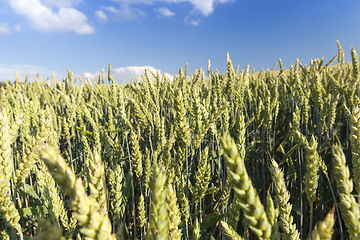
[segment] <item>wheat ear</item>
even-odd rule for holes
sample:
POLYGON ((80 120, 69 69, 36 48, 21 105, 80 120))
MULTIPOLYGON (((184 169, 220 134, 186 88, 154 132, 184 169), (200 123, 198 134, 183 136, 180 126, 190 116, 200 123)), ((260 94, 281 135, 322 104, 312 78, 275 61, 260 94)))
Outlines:
POLYGON ((226 161, 228 169, 228 173, 231 175, 233 187, 235 194, 239 196, 239 203, 244 212, 249 227, 253 232, 256 235, 261 239, 269 239, 271 235, 271 224, 269 223, 264 210, 264 207, 260 201, 258 194, 257 194, 247 173, 243 160, 240 156, 236 145, 233 139, 227 134, 221 138, 222 145, 224 149, 224 157, 226 161))
POLYGON ((339 197, 340 201, 339 205, 340 211, 351 238, 352 239, 360 239, 360 228, 359 207, 354 197, 351 193, 353 190, 353 184, 350 178, 350 173, 348 167, 346 167, 346 159, 341 147, 342 146, 337 145, 332 148, 333 157, 334 177, 336 181, 337 190, 339 197))
POLYGON ((225 222, 224 221, 220 221, 220 227, 222 231, 229 240, 243 240, 243 238, 230 226, 232 225, 229 225, 225 222))
POLYGON ((173 240, 180 240, 182 236, 182 234, 181 229, 177 229, 181 221, 181 217, 179 207, 177 203, 177 200, 176 193, 171 184, 169 184, 167 190, 168 190, 167 195, 167 200, 166 198, 169 215, 169 238, 173 240))
POLYGON ((279 208, 280 221, 280 225, 283 232, 283 238, 292 240, 299 239, 299 233, 297 229, 295 224, 293 224, 293 218, 291 214, 292 205, 289 203, 290 195, 289 191, 286 188, 283 171, 279 169, 278 165, 275 160, 272 159, 271 163, 270 170, 272 176, 272 180, 275 185, 275 190, 276 196, 275 200, 279 208))
POLYGON ((353 169, 353 180, 355 185, 355 189, 358 194, 360 194, 360 110, 358 106, 355 106, 353 110, 352 114, 350 118, 350 126, 351 136, 350 134, 351 145, 353 169))
POLYGON ((334 231, 333 228, 335 221, 334 216, 334 212, 335 208, 333 207, 326 216, 324 220, 323 221, 319 221, 315 226, 312 232, 312 234, 310 238, 307 239, 309 240, 331 240, 334 231))
POLYGON ((107 212, 106 192, 105 185, 105 178, 104 165, 101 160, 101 158, 95 147, 93 155, 92 153, 91 155, 91 159, 89 162, 89 178, 90 182, 89 183, 90 194, 96 201, 96 205, 95 203, 96 210, 100 212, 100 214, 106 214, 107 212))
POLYGON ((19 222, 20 218, 18 211, 15 206, 14 202, 12 201, 11 196, 9 192, 10 179, 12 178, 13 164, 11 157, 11 137, 10 133, 9 118, 6 109, 2 107, 0 114, 0 216, 4 221, 7 227, 16 229, 22 240, 22 234, 21 225, 17 222, 19 222))
POLYGON ((43 229, 43 230, 37 233, 31 240, 63 240, 67 239, 63 236, 62 232, 62 229, 58 226, 56 224, 52 224, 51 222, 44 218, 38 218, 38 223, 40 228, 43 229))
POLYGON ((272 225, 272 234, 270 239, 273 240, 277 240, 281 238, 279 230, 278 217, 279 213, 279 209, 277 207, 275 210, 274 202, 268 190, 267 194, 267 198, 266 207, 267 208, 266 213, 267 216, 269 221, 272 225))
POLYGON ((153 240, 168 239, 169 235, 169 226, 168 213, 168 209, 166 205, 166 201, 167 191, 165 183, 166 183, 166 177, 165 173, 161 170, 159 166, 155 165, 153 171, 153 175, 152 179, 150 183, 151 197, 151 203, 149 215, 149 226, 148 231, 149 239, 153 240))
POLYGON ((74 173, 61 156, 56 149, 47 145, 43 145, 39 152, 41 158, 47 166, 53 177, 62 189, 69 197, 69 206, 75 211, 75 215, 81 228, 81 233, 85 235, 89 239, 115 239, 111 232, 111 224, 107 214, 101 214, 95 209, 96 201, 93 197, 86 195, 84 187, 80 178, 77 179, 74 173))

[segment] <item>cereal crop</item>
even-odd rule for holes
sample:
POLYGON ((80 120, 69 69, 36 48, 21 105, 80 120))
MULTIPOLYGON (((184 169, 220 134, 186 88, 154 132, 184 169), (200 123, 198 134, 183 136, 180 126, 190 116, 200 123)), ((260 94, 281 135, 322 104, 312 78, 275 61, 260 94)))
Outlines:
POLYGON ((0 88, 0 234, 3 239, 233 239, 360 239, 360 99, 359 86, 360 76, 358 59, 355 49, 351 49, 351 62, 345 62, 345 55, 338 41, 338 54, 326 64, 323 59, 311 60, 309 66, 298 61, 286 71, 279 58, 280 70, 270 69, 258 73, 250 72, 249 64, 244 70, 235 69, 228 55, 226 59, 227 71, 222 74, 212 68, 209 61, 207 70, 200 69, 188 74, 187 65, 171 80, 165 76, 146 70, 143 76, 127 84, 118 84, 111 76, 111 64, 106 75, 103 71, 95 82, 74 77, 70 71, 62 81, 37 78, 33 81, 23 81, 17 76, 14 83, 5 82, 0 88))

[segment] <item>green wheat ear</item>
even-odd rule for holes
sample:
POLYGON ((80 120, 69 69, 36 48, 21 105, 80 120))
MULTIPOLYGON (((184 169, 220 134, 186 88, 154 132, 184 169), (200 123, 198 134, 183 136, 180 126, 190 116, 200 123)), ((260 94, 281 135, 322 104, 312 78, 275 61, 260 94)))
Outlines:
POLYGON ((332 148, 333 158, 334 175, 336 182, 337 190, 340 200, 339 206, 341 214, 344 220, 346 226, 350 235, 351 239, 360 239, 360 222, 359 213, 360 215, 359 207, 354 197, 351 193, 353 190, 353 183, 350 178, 350 174, 349 169, 346 165, 346 159, 341 146, 337 145, 332 148))
POLYGON ((300 239, 299 236, 300 234, 296 228, 296 224, 293 224, 293 216, 291 216, 291 212, 292 206, 289 201, 290 199, 290 193, 286 188, 283 171, 279 169, 278 165, 276 161, 272 159, 270 167, 270 171, 272 178, 273 183, 275 184, 275 188, 276 198, 275 198, 277 205, 279 208, 280 222, 280 226, 283 232, 283 238, 286 239, 292 239, 290 240, 300 239))
POLYGON ((312 232, 312 234, 308 240, 319 240, 317 239, 324 240, 331 240, 334 231, 333 228, 335 221, 334 217, 334 213, 335 207, 333 207, 329 212, 323 221, 319 221, 314 228, 312 232))
POLYGON ((4 220, 5 225, 9 228, 16 229, 22 239, 23 235, 22 234, 21 225, 19 224, 20 216, 16 207, 9 194, 10 181, 12 177, 13 163, 11 156, 12 149, 11 148, 10 122, 6 109, 7 108, 2 108, 0 112, 0 193, 0 218, 4 220))
POLYGON ((360 110, 358 106, 355 106, 353 110, 352 114, 350 118, 350 136, 351 144, 353 171, 353 179, 355 186, 356 191, 359 195, 360 193, 360 110))
POLYGON ((243 240, 243 238, 230 226, 232 225, 229 225, 225 222, 224 221, 220 221, 220 227, 223 232, 225 235, 229 240, 243 240))
POLYGON ((181 239, 182 235, 181 229, 177 228, 181 222, 181 216, 178 204, 177 205, 177 200, 176 193, 171 184, 168 184, 167 193, 167 198, 166 200, 167 206, 169 213, 169 237, 174 240, 181 239))
POLYGON ((37 220, 38 223, 40 228, 43 229, 43 230, 37 233, 35 237, 31 238, 31 240, 63 240, 67 239, 63 236, 62 231, 62 229, 56 224, 51 224, 51 222, 44 218, 40 218, 40 216, 37 220))
POLYGON ((271 231, 272 226, 268 221, 264 208, 255 189, 252 185, 251 180, 248 175, 243 161, 239 154, 237 147, 233 139, 232 139, 228 133, 221 138, 222 145, 224 149, 224 157, 226 161, 228 169, 228 173, 231 175, 234 192, 239 198, 238 200, 240 205, 244 212, 245 217, 248 224, 253 233, 259 237, 259 239, 269 239, 271 235, 271 231))
POLYGON ((152 180, 150 183, 151 197, 151 203, 149 215, 149 227, 148 231, 149 239, 152 240, 168 239, 169 235, 169 228, 168 209, 166 203, 167 192, 166 185, 166 176, 164 172, 160 168, 158 165, 154 165, 152 180))
POLYGON ((112 226, 107 214, 101 214, 96 210, 97 201, 92 197, 87 195, 84 187, 80 178, 76 178, 75 174, 55 148, 51 147, 48 145, 43 145, 39 152, 41 158, 47 166, 52 176, 69 198, 68 202, 70 206, 74 211, 79 224, 81 227, 80 231, 89 239, 116 239, 111 233, 112 226))
POLYGON ((353 76, 355 81, 358 81, 359 79, 360 73, 358 61, 357 54, 354 48, 352 46, 351 53, 352 57, 353 71, 353 76))
POLYGON ((279 213, 279 209, 277 207, 275 210, 274 202, 268 190, 267 195, 266 209, 266 214, 270 223, 272 226, 272 234, 270 239, 272 240, 276 240, 281 238, 281 236, 279 230, 278 217, 279 213))

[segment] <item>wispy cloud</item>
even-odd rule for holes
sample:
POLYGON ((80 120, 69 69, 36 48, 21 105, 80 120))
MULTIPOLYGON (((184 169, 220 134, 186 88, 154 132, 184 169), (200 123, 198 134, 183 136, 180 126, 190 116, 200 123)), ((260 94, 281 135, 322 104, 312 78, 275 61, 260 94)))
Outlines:
MULTIPOLYGON (((214 6, 217 4, 222 4, 230 2, 234 2, 236 0, 186 0, 189 2, 194 5, 194 10, 200 11, 204 16, 207 16, 211 14, 214 10, 214 6)), ((175 1, 177 0, 173 0, 175 1)))
POLYGON ((42 80, 44 80, 47 78, 52 78, 53 72, 58 76, 60 75, 58 72, 50 70, 45 67, 31 65, 23 64, 6 64, 0 63, 0 68, 1 76, 0 81, 2 81, 6 80, 10 82, 14 82, 16 78, 15 72, 17 72, 19 75, 21 81, 24 81, 27 75, 29 74, 29 76, 28 80, 30 81, 34 81, 38 73, 39 73, 40 76, 43 76, 42 80))
MULTIPOLYGON (((166 3, 179 4, 187 2, 193 5, 193 8, 191 12, 192 15, 195 15, 199 13, 206 17, 212 13, 216 5, 230 2, 234 2, 236 0, 111 0, 119 4, 119 8, 111 6, 107 6, 99 7, 102 9, 112 13, 113 14, 111 18, 114 20, 122 22, 132 20, 138 20, 146 16, 145 12, 140 9, 142 5, 152 5, 155 3, 166 3)), ((170 17, 175 15, 175 12, 170 11, 167 7, 160 7, 153 10, 157 11, 160 14, 159 17, 170 17)), ((201 20, 197 19, 190 19, 188 16, 185 20, 185 23, 188 24, 197 26, 201 20)))
POLYGON ((20 33, 21 27, 21 25, 19 24, 15 25, 14 27, 18 33, 19 31, 20 33))
POLYGON ((9 25, 8 27, 7 23, 3 23, 5 22, 1 23, 0 24, 0 35, 5 35, 10 34, 9 25))
POLYGON ((196 19, 196 20, 189 17, 185 17, 184 20, 185 23, 191 25, 198 26, 200 22, 200 19, 196 19))
POLYGON ((102 10, 99 10, 95 12, 95 16, 96 16, 98 22, 102 22, 105 23, 108 21, 108 17, 107 16, 102 10))
POLYGON ((214 11, 214 6, 218 4, 222 4, 230 2, 234 2, 236 0, 114 0, 112 1, 117 2, 120 4, 129 5, 146 4, 151 5, 155 3, 156 2, 177 3, 188 2, 192 4, 194 8, 193 9, 193 10, 201 12, 204 16, 208 16, 210 14, 214 11))
POLYGON ((51 8, 56 7, 56 8, 65 7, 70 7, 78 5, 81 3, 83 3, 83 0, 41 0, 44 6, 51 8))
POLYGON ((170 17, 175 15, 175 13, 170 11, 168 8, 164 7, 159 7, 161 8, 155 9, 155 10, 160 13, 160 17, 164 16, 165 17, 170 17))
POLYGON ((121 10, 114 8, 116 7, 110 6, 102 6, 101 8, 112 13, 119 13, 120 11, 121 10))
MULTIPOLYGON (((145 74, 145 69, 147 69, 154 73, 159 72, 160 75, 162 75, 161 70, 155 68, 150 66, 129 66, 127 67, 113 68, 111 71, 111 75, 113 79, 119 83, 126 82, 124 83, 129 83, 131 79, 136 79, 141 77, 141 76, 145 74)), ((95 73, 86 72, 82 75, 85 79, 89 78, 92 81, 97 80, 99 77, 100 72, 99 71, 95 73)), ((165 72, 165 76, 171 80, 173 79, 173 76, 165 72)))
POLYGON ((8 0, 10 5, 15 12, 21 15, 27 19, 33 29, 43 32, 64 32, 73 31, 78 34, 88 34, 94 32, 94 27, 89 24, 86 15, 72 7, 73 4, 77 4, 83 2, 80 0, 67 0, 63 1, 47 0, 40 2, 40 0, 8 0), (53 8, 55 8, 55 12, 53 8))
POLYGON ((103 9, 113 14, 111 18, 115 21, 118 21, 123 22, 131 20, 138 20, 142 17, 144 17, 146 16, 145 12, 137 8, 133 7, 131 7, 127 4, 122 4, 119 9, 112 6, 102 6, 101 9, 103 9))

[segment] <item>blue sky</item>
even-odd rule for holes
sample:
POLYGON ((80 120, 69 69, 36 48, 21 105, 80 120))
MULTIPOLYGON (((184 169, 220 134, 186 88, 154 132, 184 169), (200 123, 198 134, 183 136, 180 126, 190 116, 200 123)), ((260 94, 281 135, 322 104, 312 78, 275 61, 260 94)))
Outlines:
POLYGON ((281 58, 286 69, 298 59, 305 65, 312 59, 324 57, 327 62, 337 53, 336 39, 340 41, 345 52, 345 61, 351 61, 350 50, 352 46, 360 53, 360 0, 318 0, 314 1, 272 0, 89 0, 0 0, 0 81, 4 79, 14 82, 15 76, 14 71, 18 72, 23 82, 26 74, 30 74, 30 80, 34 80, 38 71, 43 79, 51 78, 54 71, 58 80, 66 76, 68 67, 76 75, 93 80, 103 68, 107 72, 108 64, 112 63, 113 77, 120 83, 125 82, 144 73, 145 68, 174 76, 187 62, 189 73, 201 67, 206 70, 209 58, 212 67, 222 73, 226 71, 226 55, 228 51, 234 65, 244 69, 248 63, 258 71, 272 67, 281 58))

